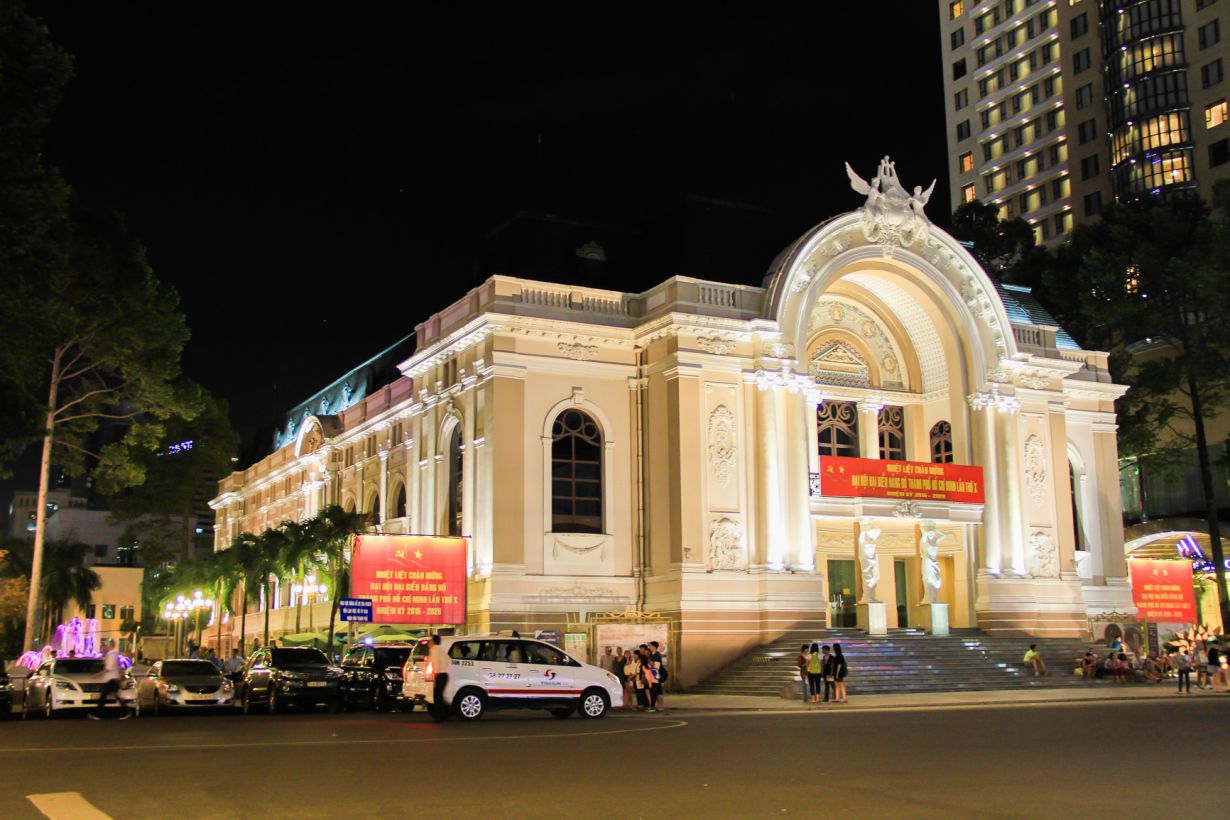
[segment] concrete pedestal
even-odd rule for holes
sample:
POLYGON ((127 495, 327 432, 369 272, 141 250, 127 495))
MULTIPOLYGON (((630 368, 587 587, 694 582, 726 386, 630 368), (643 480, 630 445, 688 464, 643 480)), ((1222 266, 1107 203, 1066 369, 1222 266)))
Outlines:
POLYGON ((882 602, 857 603, 857 618, 858 628, 863 630, 870 635, 887 635, 887 624, 886 605, 882 602))
POLYGON ((930 633, 934 636, 945 636, 949 635, 949 615, 947 603, 932 603, 923 607, 930 610, 930 633))

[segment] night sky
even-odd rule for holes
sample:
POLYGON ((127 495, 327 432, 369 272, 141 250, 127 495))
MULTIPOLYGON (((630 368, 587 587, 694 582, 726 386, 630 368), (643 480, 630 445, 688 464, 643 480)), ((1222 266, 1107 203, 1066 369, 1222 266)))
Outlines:
POLYGON ((891 153, 907 187, 941 177, 929 212, 945 223, 947 206, 941 54, 935 3, 817 3, 804 15, 765 16, 711 6, 704 16, 664 17, 660 4, 586 12, 530 6, 495 11, 422 3, 329 5, 189 3, 124 4, 91 2, 30 2, 57 42, 75 56, 76 76, 48 139, 47 156, 87 198, 123 212, 159 276, 177 285, 193 335, 183 363, 187 374, 230 402, 234 424, 248 438, 319 388, 393 342, 492 272, 479 262, 491 231, 520 211, 627 229, 641 238, 598 285, 635 292, 679 273, 758 285, 777 251, 815 223, 861 204, 844 177, 844 160, 869 178, 879 157, 891 153), (680 205, 691 196, 733 202, 755 217, 755 229, 698 228, 680 205))

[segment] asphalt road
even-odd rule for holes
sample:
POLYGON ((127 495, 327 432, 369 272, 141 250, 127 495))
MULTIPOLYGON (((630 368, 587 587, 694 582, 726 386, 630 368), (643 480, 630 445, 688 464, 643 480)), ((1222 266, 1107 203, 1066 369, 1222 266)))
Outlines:
POLYGON ((114 818, 201 817, 369 817, 434 816, 671 818, 849 814, 904 817, 1122 816, 1141 801, 1162 797, 1163 783, 1187 783, 1195 807, 1209 795, 1202 785, 1222 772, 1230 743, 1224 739, 1230 698, 1176 698, 1173 702, 857 711, 857 704, 804 714, 684 712, 663 715, 617 714, 601 721, 559 720, 533 712, 498 713, 477 724, 435 723, 425 714, 222 716, 191 715, 123 721, 37 720, 0 723, 0 818, 42 818, 28 795, 77 791, 91 805, 114 818))

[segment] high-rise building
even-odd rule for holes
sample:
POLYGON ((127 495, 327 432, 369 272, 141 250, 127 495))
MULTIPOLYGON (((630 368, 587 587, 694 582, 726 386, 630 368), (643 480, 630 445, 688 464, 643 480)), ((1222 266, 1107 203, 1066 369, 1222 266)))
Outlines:
POLYGON ((1230 127, 1227 121, 1226 42, 1221 38, 1219 17, 1230 5, 1206 0, 939 0, 945 68, 946 112, 953 208, 974 199, 997 204, 1002 218, 1021 217, 1033 224, 1038 242, 1052 244, 1065 239, 1075 224, 1096 216, 1111 199, 1194 191, 1209 199, 1213 182, 1230 171, 1230 127))

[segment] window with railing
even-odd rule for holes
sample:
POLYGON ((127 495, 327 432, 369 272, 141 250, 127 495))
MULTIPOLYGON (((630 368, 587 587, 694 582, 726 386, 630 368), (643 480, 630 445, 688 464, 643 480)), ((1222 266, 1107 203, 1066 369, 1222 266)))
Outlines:
POLYGON ((936 463, 954 463, 954 454, 951 424, 947 421, 941 420, 933 425, 930 431, 930 444, 931 462, 936 463))
POLYGON ((902 407, 894 406, 885 406, 880 411, 878 421, 879 454, 882 460, 906 460, 904 411, 902 407))

